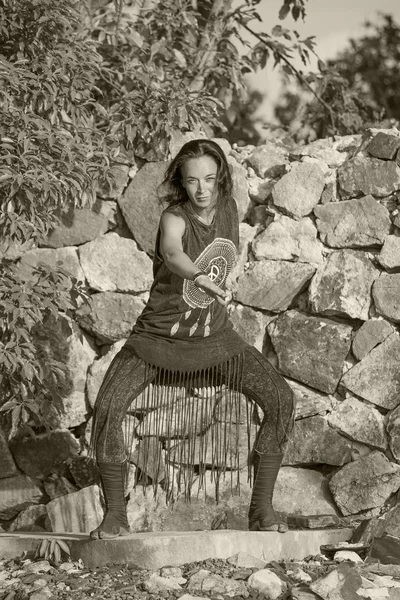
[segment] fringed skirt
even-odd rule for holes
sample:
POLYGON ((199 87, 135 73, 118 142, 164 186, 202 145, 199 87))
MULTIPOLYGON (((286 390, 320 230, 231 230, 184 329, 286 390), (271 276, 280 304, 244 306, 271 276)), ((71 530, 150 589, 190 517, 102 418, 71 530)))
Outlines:
POLYGON ((258 436, 257 449, 261 452, 280 452, 290 433, 293 423, 293 396, 290 388, 263 355, 250 345, 244 350, 223 363, 202 369, 186 371, 164 369, 146 362, 130 349, 125 347, 115 357, 106 374, 99 392, 94 411, 90 454, 98 460, 109 462, 133 462, 142 476, 135 482, 146 486, 150 482, 156 494, 159 484, 170 501, 182 494, 189 501, 195 478, 197 490, 206 486, 206 472, 210 470, 218 502, 219 483, 229 471, 232 487, 238 488, 240 469, 247 465, 258 427, 257 422, 252 416, 254 407, 243 394, 261 406, 264 416, 258 436), (246 443, 243 442, 243 429, 247 430, 246 443))

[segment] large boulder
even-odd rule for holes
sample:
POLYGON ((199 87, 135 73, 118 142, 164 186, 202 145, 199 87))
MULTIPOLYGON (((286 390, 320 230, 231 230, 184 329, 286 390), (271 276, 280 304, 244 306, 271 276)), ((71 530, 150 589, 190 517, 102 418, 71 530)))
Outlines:
POLYGON ((39 504, 43 499, 43 490, 39 482, 25 475, 16 475, 16 476, 0 479, 0 519, 6 520, 10 520, 23 510, 29 506, 39 504))
POLYGON ((381 159, 386 160, 393 160, 395 157, 400 146, 400 137, 397 135, 393 135, 382 131, 378 131, 378 132, 372 139, 369 143, 367 147, 367 151, 372 157, 381 159))
POLYGON ((248 190, 247 174, 247 170, 232 157, 229 157, 228 162, 231 168, 231 173, 233 184, 233 196, 236 202, 239 218, 239 222, 243 220, 247 212, 251 202, 248 190))
POLYGON ((393 492, 397 491, 400 486, 400 466, 390 462, 382 452, 374 451, 368 455, 346 465, 330 479, 329 486, 336 503, 345 516, 381 507, 393 492))
POLYGON ((307 218, 297 220, 281 215, 274 221, 259 235, 253 241, 252 248, 254 255, 257 260, 267 259, 295 261, 308 263, 316 265, 322 263, 323 259, 322 252, 323 246, 317 239, 317 231, 311 219, 307 218))
POLYGON ((287 309, 297 294, 301 292, 306 284, 315 272, 315 266, 305 263, 294 263, 286 261, 265 260, 250 263, 247 269, 239 278, 235 299, 242 304, 273 312, 281 312, 287 309))
POLYGON ((339 434, 330 427, 326 418, 319 416, 296 420, 294 430, 285 450, 284 464, 289 465, 308 464, 325 464, 341 466, 351 460, 351 442, 347 439, 339 434))
POLYGON ((79 443, 73 435, 67 430, 58 430, 47 433, 40 434, 33 437, 15 438, 10 442, 10 447, 19 468, 26 474, 32 477, 44 478, 48 476, 55 467, 79 452, 80 447, 79 443))
POLYGON ((324 162, 330 167, 336 167, 341 165, 347 159, 347 152, 341 152, 334 147, 334 142, 329 139, 320 139, 303 146, 293 152, 293 154, 299 157, 309 157, 324 162))
POLYGON ((156 236, 162 211, 165 207, 160 202, 158 194, 158 189, 163 180, 168 163, 164 162, 147 162, 136 174, 126 189, 122 197, 118 198, 118 203, 127 224, 140 249, 150 255, 154 255, 156 236))
POLYGON ((11 524, 9 530, 10 532, 19 531, 27 532, 28 531, 40 531, 45 529, 45 518, 47 515, 46 505, 42 504, 36 504, 28 507, 21 511, 16 518, 11 524))
POLYGON ((336 515, 337 511, 330 493, 327 479, 320 473, 312 469, 285 466, 280 469, 274 491, 273 503, 275 510, 292 515, 336 515))
POLYGON ((370 352, 375 347, 386 339, 394 330, 392 325, 383 319, 379 318, 380 319, 371 319, 367 321, 357 330, 352 343, 352 351, 356 359, 360 360, 370 352))
POLYGON ((351 250, 340 250, 330 254, 325 261, 317 270, 312 280, 309 290, 309 296, 311 307, 314 312, 331 316, 341 316, 364 320, 368 319, 371 302, 371 288, 374 281, 379 276, 379 272, 365 253, 351 250))
POLYGON ((242 424, 223 426, 219 423, 214 423, 204 435, 195 437, 193 440, 178 441, 175 445, 170 448, 167 454, 168 460, 179 465, 197 466, 201 464, 206 464, 211 468, 224 468, 233 469, 238 468, 242 469, 246 467, 248 463, 248 433, 247 424, 242 424), (222 447, 218 447, 217 439, 222 447))
POLYGON ((71 207, 69 211, 61 214, 59 225, 52 230, 49 234, 44 245, 54 248, 59 248, 67 246, 78 246, 96 238, 114 227, 116 223, 114 219, 116 207, 114 202, 98 201, 93 207, 76 209, 71 207))
POLYGON ((283 374, 324 392, 330 393, 334 392, 340 379, 344 362, 350 347, 352 330, 351 326, 326 319, 307 315, 291 310, 280 316, 267 327, 279 362, 279 367, 283 374))
POLYGON ((255 347, 262 352, 267 325, 276 317, 240 304, 236 304, 229 307, 229 316, 230 320, 233 324, 234 329, 246 342, 255 347))
POLYGON ((400 273, 392 274, 382 273, 379 278, 375 282, 372 291, 377 312, 388 319, 395 322, 400 323, 400 273))
POLYGON ((32 278, 32 269, 36 267, 41 263, 45 263, 55 269, 57 263, 62 262, 61 266, 80 282, 85 282, 85 275, 80 264, 76 248, 72 247, 65 247, 54 249, 42 248, 31 250, 23 254, 18 266, 18 270, 20 275, 23 280, 32 278))
POLYGON ((62 399, 63 407, 63 413, 59 414, 55 409, 51 411, 53 425, 58 428, 63 429, 77 426, 83 423, 86 419, 87 410, 85 393, 86 391, 86 381, 88 369, 96 357, 96 353, 90 340, 75 323, 72 332, 66 340, 68 347, 68 356, 64 359, 64 364, 67 370, 69 382, 71 386, 71 391, 62 399))
POLYGON ((376 405, 386 409, 392 409, 396 407, 400 404, 400 372, 399 368, 400 360, 400 337, 395 333, 389 336, 379 345, 370 351, 362 360, 347 371, 342 377, 341 383, 344 387, 360 397, 376 405))
POLYGON ((252 226, 247 223, 239 223, 239 247, 237 259, 233 267, 226 280, 226 287, 229 291, 235 289, 238 277, 242 274, 245 265, 248 260, 249 247, 258 230, 258 226, 252 226))
POLYGON ((129 294, 123 294, 115 292, 104 292, 91 295, 89 303, 84 306, 77 311, 77 316, 80 326, 94 336, 100 344, 115 342, 123 338, 127 338, 136 322, 137 319, 145 307, 145 303, 142 297, 129 294))
POLYGON ((387 416, 386 427, 389 438, 389 443, 390 449, 396 461, 400 463, 400 406, 391 411, 387 416))
POLYGON ((296 411, 295 414, 296 419, 302 419, 318 415, 323 416, 330 412, 337 403, 337 401, 333 396, 321 393, 296 381, 288 379, 287 382, 290 386, 294 394, 296 411))
POLYGON ((51 531, 62 532, 87 533, 93 530, 101 523, 103 516, 103 510, 100 501, 100 491, 98 485, 92 485, 70 494, 58 497, 51 501, 47 505, 47 511, 51 526, 51 531))
POLYGON ((90 287, 97 291, 142 292, 150 289, 152 281, 152 262, 146 254, 138 249, 134 240, 123 238, 115 233, 109 233, 79 247, 80 261, 90 287))
POLYGON ((378 202, 370 195, 363 198, 339 202, 334 202, 314 207, 314 213, 317 219, 316 224, 321 240, 329 246, 336 248, 355 248, 382 245, 390 230, 391 224, 390 215, 387 209, 378 202))
POLYGON ((338 178, 343 198, 353 198, 370 194, 377 197, 385 197, 400 189, 400 169, 395 162, 384 161, 376 158, 370 158, 358 155, 344 163, 338 170, 338 178))
POLYGON ((275 185, 272 193, 274 204, 288 214, 298 218, 308 215, 319 202, 325 183, 323 171, 317 164, 299 163, 293 166, 290 172, 284 175, 275 185))
POLYGON ((288 158, 287 151, 271 142, 266 142, 255 148, 248 157, 246 162, 253 168, 257 176, 262 178, 269 177, 276 178, 284 174, 288 163, 288 158))
POLYGON ((375 408, 353 397, 350 397, 337 404, 333 411, 328 415, 327 420, 330 426, 352 440, 383 450, 387 448, 388 442, 385 430, 385 421, 383 415, 375 408))
POLYGON ((387 270, 396 269, 400 268, 400 237, 394 235, 390 235, 386 237, 385 241, 378 258, 381 265, 387 270))

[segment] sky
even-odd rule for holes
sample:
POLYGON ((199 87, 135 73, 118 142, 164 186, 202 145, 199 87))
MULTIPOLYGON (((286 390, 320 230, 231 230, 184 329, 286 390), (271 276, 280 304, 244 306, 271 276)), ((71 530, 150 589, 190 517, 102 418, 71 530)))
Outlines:
MULTIPOLYGON (((323 59, 333 58, 345 46, 350 37, 360 37, 363 33, 363 23, 369 19, 376 22, 378 11, 391 14, 400 25, 400 0, 309 0, 306 4, 307 15, 304 23, 299 19, 296 23, 290 16, 283 21, 279 21, 278 12, 284 0, 262 0, 258 6, 258 11, 264 23, 257 23, 257 30, 269 32, 275 24, 281 24, 289 29, 295 28, 302 38, 312 35, 316 37, 318 55, 323 59)), ((250 78, 250 86, 268 94, 262 108, 262 116, 271 119, 273 104, 279 95, 280 85, 280 74, 269 67, 250 78)))

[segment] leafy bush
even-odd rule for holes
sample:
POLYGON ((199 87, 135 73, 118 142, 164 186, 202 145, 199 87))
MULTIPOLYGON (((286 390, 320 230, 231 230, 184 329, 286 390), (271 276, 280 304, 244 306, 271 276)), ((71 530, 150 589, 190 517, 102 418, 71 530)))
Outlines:
POLYGON ((51 427, 56 411, 63 413, 63 399, 71 390, 71 384, 66 366, 68 355, 68 345, 64 339, 72 333, 70 317, 81 300, 85 299, 85 291, 77 281, 59 265, 53 270, 47 265, 41 265, 32 271, 32 275, 23 283, 18 268, 3 261, 0 265, 0 409, 6 417, 9 437, 15 436, 20 427, 34 434, 36 428, 51 427))

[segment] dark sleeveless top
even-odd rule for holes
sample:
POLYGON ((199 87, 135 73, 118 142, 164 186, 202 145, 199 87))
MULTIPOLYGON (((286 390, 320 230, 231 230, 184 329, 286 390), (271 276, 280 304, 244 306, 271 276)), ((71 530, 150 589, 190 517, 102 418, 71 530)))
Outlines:
MULTIPOLYGON (((160 228, 157 234, 153 271, 154 279, 147 304, 138 319, 126 343, 126 348, 132 349, 137 355, 151 365, 165 369, 182 372, 197 371, 225 363, 242 351, 247 344, 233 330, 225 307, 199 289, 192 281, 184 279, 170 271, 165 264, 160 252, 160 228)), ((185 221, 185 230, 182 241, 183 250, 199 268, 207 273, 216 284, 223 288, 236 259, 239 240, 239 229, 237 208, 234 198, 224 201, 218 200, 213 222, 209 225, 205 224, 191 208, 188 202, 169 207, 165 211, 180 217, 185 221)))

